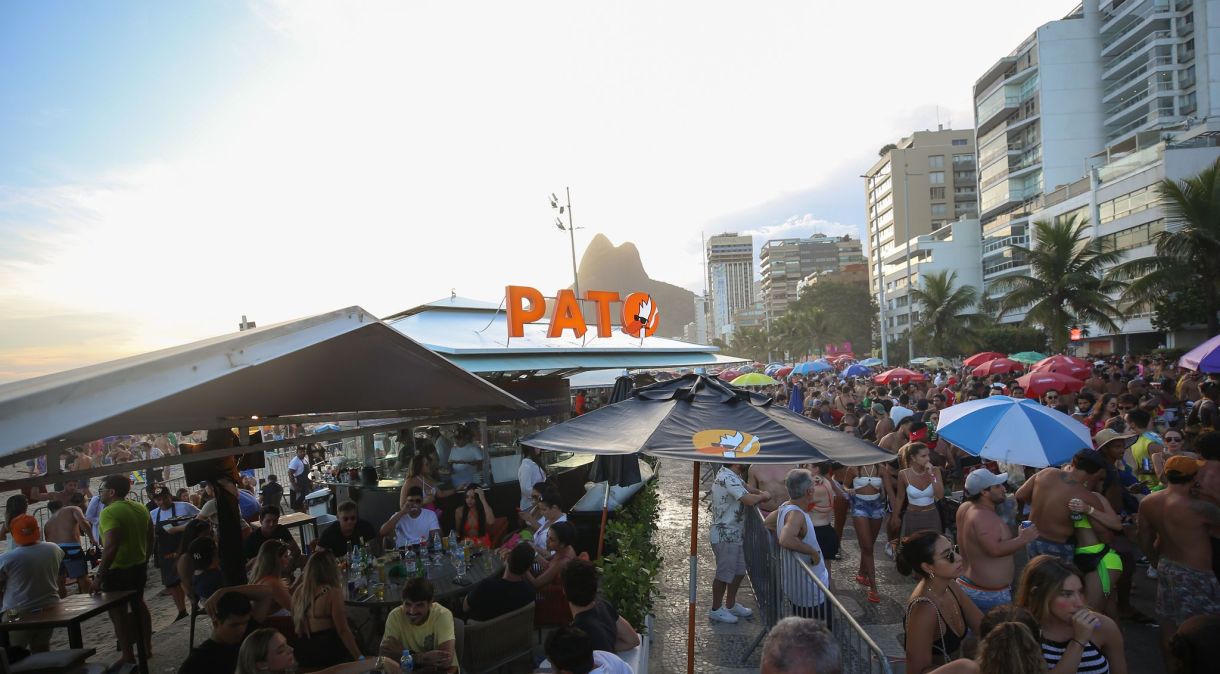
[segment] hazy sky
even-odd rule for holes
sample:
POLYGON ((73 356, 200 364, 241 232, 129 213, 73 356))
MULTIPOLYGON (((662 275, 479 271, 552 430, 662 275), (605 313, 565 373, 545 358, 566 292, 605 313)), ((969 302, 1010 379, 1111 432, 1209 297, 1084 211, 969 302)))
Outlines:
POLYGON ((0 3, 0 381, 13 380, 233 331, 243 313, 262 325, 355 304, 381 316, 456 292, 495 301, 508 283, 530 284, 549 292, 572 282, 567 235, 556 230, 547 196, 571 185, 579 250, 595 232, 636 243, 651 276, 701 291, 700 235, 737 229, 764 238, 825 232, 859 234, 864 211, 860 174, 875 161, 877 148, 912 130, 946 125, 971 127, 971 85, 978 75, 1041 24, 1066 15, 1074 3, 1058 1, 698 2, 110 2, 54 3, 29 0, 0 3))

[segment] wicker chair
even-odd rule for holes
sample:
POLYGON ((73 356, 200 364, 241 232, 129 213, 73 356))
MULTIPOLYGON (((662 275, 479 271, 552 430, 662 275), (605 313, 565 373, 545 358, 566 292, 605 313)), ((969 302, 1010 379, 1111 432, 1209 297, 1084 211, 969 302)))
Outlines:
POLYGON ((454 624, 458 635, 456 645, 461 672, 468 674, 481 674, 501 669, 519 659, 532 655, 535 641, 533 629, 535 604, 531 603, 521 608, 488 621, 467 621, 463 624, 454 624))

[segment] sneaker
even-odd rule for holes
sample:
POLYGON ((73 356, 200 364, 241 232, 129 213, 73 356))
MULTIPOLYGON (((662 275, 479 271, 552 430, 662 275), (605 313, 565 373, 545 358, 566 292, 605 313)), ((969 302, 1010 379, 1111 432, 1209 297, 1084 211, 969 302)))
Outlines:
POLYGON ((714 622, 720 622, 733 624, 738 622, 738 617, 724 607, 721 608, 713 610, 709 613, 709 619, 714 622))
POLYGON ((889 558, 893 559, 895 554, 893 542, 887 542, 885 545, 885 553, 889 558))
POLYGON ((731 607, 726 607, 731 614, 739 618, 748 618, 753 615, 753 611, 750 609, 740 604, 736 604, 731 607))
POLYGON ((1158 575, 1156 567, 1149 565, 1146 571, 1147 577, 1151 579, 1157 579, 1158 575))

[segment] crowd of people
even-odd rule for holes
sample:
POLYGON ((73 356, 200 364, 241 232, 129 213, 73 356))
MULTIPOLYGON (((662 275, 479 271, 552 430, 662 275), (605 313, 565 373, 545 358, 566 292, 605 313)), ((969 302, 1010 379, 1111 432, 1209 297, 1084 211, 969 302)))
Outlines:
MULTIPOLYGON (((850 468, 828 462, 809 466, 723 465, 712 480, 710 536, 716 563, 710 620, 731 624, 750 612, 735 600, 746 569, 741 541, 745 507, 757 506, 785 555, 800 556, 827 587, 834 572, 861 585, 869 602, 879 602, 875 548, 884 552, 899 573, 916 580, 904 617, 906 672, 929 672, 1127 672, 1120 623, 1156 623, 1168 672, 1201 672, 1218 640, 1201 638, 1220 623, 1220 416, 1220 377, 1177 369, 1168 359, 1123 357, 1096 361, 1078 386, 1028 396, 1086 426, 1094 446, 1080 450, 1068 465, 1039 468, 980 460, 936 436, 940 413, 951 405, 995 395, 1026 397, 1018 374, 973 377, 970 369, 924 371, 915 380, 879 386, 870 379, 841 378, 834 373, 792 378, 768 393, 794 410, 894 453, 892 461, 850 468), (860 552, 855 569, 833 569, 849 516, 860 552), (1130 602, 1134 583, 1156 584, 1155 616, 1142 613, 1130 602)), ((764 672, 834 672, 838 669, 809 668, 813 655, 798 660, 770 645, 764 650, 764 672)), ((807 588, 783 587, 795 615, 828 621, 830 612, 807 609, 823 600, 807 588)), ((788 643, 792 635, 817 632, 810 624, 788 622, 776 626, 773 639, 788 643)))
MULTIPOLYGON (((410 653, 416 671, 457 672, 455 620, 489 621, 534 604, 537 624, 556 629, 544 643, 545 654, 559 671, 624 673, 632 671, 616 654, 639 646, 640 635, 599 592, 599 570, 575 549, 576 529, 568 522, 562 497, 528 449, 519 472, 524 498, 512 518, 521 525, 508 532, 507 517, 498 517, 473 471, 453 491, 440 487, 437 468, 442 450, 450 467, 479 470, 470 433, 460 427, 453 440, 436 430, 414 444, 398 509, 384 522, 368 522, 352 500, 337 504, 337 520, 310 546, 303 546, 280 521, 285 511, 303 507, 299 494, 314 467, 305 446, 288 465, 287 494, 274 474, 257 486, 252 481, 203 483, 193 492, 154 482, 135 495, 130 473, 111 474, 92 487, 67 479, 54 491, 33 494, 52 512, 43 528, 29 512, 30 496, 22 493, 9 498, 1 538, 8 538, 10 549, 0 557, 0 583, 4 584, 3 610, 14 615, 54 604, 70 592, 144 591, 152 567, 178 610, 176 620, 203 615, 212 625, 211 636, 194 647, 178 669, 179 673, 313 671, 332 673, 398 671, 404 651, 410 653), (348 614, 346 571, 357 549, 380 554, 449 535, 482 554, 499 555, 504 572, 481 580, 456 600, 437 601, 431 580, 416 576, 403 579, 401 602, 371 634, 359 634, 348 614), (218 547, 218 489, 236 490, 248 583, 226 587, 218 547), (453 532, 442 528, 437 500, 457 492, 463 497, 453 514, 453 532)), ((147 605, 142 599, 136 621, 124 607, 110 613, 123 659, 133 663, 138 638, 151 658, 154 648, 147 605)), ((51 630, 14 631, 11 659, 50 648, 51 630)))

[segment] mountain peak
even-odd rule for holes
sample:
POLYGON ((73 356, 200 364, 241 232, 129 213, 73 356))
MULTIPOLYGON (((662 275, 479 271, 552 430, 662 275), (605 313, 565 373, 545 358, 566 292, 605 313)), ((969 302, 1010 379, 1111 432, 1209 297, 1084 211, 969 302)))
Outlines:
POLYGON ((681 338, 686 324, 694 320, 694 292, 651 278, 644 269, 638 248, 631 241, 615 246, 604 234, 598 233, 591 240, 581 258, 578 271, 582 289, 615 291, 623 296, 636 291, 651 293, 662 309, 658 328, 661 335, 681 338))

